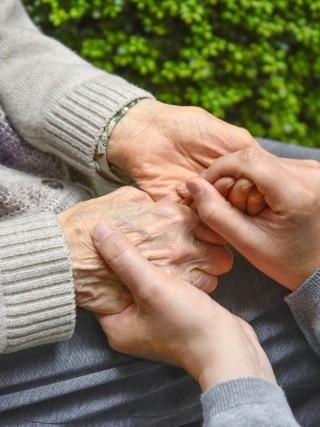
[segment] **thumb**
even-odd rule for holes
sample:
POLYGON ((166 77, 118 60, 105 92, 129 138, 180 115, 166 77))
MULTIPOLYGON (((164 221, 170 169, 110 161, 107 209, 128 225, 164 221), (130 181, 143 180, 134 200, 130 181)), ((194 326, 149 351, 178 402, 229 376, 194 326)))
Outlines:
POLYGON ((242 250, 244 242, 248 242, 248 236, 252 237, 252 226, 253 218, 247 216, 234 207, 207 181, 201 178, 191 178, 185 184, 192 195, 196 205, 199 216, 208 226, 218 233, 238 250, 242 250))
POLYGON ((106 262, 127 286, 135 297, 146 296, 148 291, 153 287, 153 283, 157 280, 157 276, 161 275, 157 268, 142 255, 120 230, 109 224, 98 224, 94 227, 93 232, 94 242, 97 250, 106 262))

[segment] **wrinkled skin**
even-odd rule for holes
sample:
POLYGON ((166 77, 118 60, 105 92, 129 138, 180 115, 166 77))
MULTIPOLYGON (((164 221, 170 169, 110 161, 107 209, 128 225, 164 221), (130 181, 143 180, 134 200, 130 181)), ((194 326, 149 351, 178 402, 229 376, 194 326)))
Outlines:
POLYGON ((65 235, 70 252, 72 265, 77 305, 92 311, 109 314, 120 312, 132 303, 132 295, 102 259, 96 250, 92 238, 92 230, 97 223, 108 221, 119 228, 141 252, 145 257, 171 274, 188 281, 207 292, 213 291, 217 283, 217 276, 231 269, 233 258, 231 252, 223 246, 224 242, 219 236, 212 232, 200 221, 198 216, 190 208, 171 202, 155 203, 146 193, 131 187, 124 187, 105 196, 80 203, 58 215, 58 219, 65 235), (198 239, 210 241, 211 243, 202 242, 198 239))
POLYGON ((225 154, 234 152, 251 146, 260 147, 248 131, 220 120, 199 107, 187 107, 168 105, 155 100, 146 99, 133 106, 118 123, 114 129, 109 140, 107 154, 108 160, 128 172, 141 189, 145 191, 155 200, 167 199, 174 201, 180 201, 181 197, 176 190, 177 185, 184 184, 189 177, 198 175, 212 164, 213 160, 225 154))

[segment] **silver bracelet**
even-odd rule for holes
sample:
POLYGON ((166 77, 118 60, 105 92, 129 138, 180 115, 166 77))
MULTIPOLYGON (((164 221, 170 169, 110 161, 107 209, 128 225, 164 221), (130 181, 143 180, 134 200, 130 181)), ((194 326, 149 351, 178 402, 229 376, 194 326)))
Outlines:
POLYGON ((115 114, 107 124, 100 136, 99 140, 94 153, 94 159, 96 163, 97 170, 105 177, 113 180, 120 183, 130 183, 133 181, 129 174, 123 170, 112 163, 108 162, 106 152, 107 154, 107 148, 108 142, 112 132, 116 125, 131 108, 139 102, 143 98, 139 98, 133 101, 132 101, 115 114))

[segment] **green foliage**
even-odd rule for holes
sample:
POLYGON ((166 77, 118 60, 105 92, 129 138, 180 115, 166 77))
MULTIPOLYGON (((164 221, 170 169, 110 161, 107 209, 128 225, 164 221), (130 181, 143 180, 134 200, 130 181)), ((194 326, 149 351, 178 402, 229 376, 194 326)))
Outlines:
POLYGON ((89 61, 108 72, 117 73, 132 82, 152 91, 158 99, 169 103, 200 106, 219 117, 249 129, 253 134, 306 145, 319 146, 320 118, 320 1, 316 0, 108 0, 23 0, 35 22, 42 27, 43 31, 61 40, 89 61))

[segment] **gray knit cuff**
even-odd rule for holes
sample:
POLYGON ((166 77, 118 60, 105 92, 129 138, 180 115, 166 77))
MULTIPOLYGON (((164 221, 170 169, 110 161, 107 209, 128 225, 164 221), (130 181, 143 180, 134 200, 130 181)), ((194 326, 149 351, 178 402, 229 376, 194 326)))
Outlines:
MULTIPOLYGON (((293 418, 291 410, 288 404, 284 393, 280 387, 276 385, 259 378, 241 378, 234 380, 225 382, 217 385, 206 391, 201 397, 201 401, 203 409, 205 426, 216 425, 212 420, 213 418, 238 408, 244 407, 247 405, 251 406, 255 405, 266 405, 270 407, 275 405, 283 411, 287 412, 289 418, 293 418)), ((249 424, 250 417, 247 420, 249 424)), ((235 423, 234 425, 240 425, 235 423)))
POLYGON ((37 215, 14 219, 2 222, 0 228, 0 263, 1 267, 0 302, 0 352, 13 352, 29 347, 58 341, 70 338, 74 330, 75 322, 75 301, 72 277, 71 265, 68 259, 68 252, 63 235, 54 215, 50 214, 39 214, 37 215))
MULTIPOLYGON (((45 122, 46 144, 50 146, 52 151, 69 164, 100 181, 105 179, 98 172, 94 159, 94 155, 96 147, 106 126, 117 113, 132 101, 145 98, 154 98, 151 94, 127 82, 119 77, 100 72, 93 68, 94 73, 90 79, 61 96, 55 102, 53 109, 48 115, 45 122)), ((119 184, 109 182, 110 189, 118 188, 119 184)), ((110 173, 110 180, 115 179, 110 173)))
POLYGON ((286 303, 288 304, 293 314, 298 325, 305 336, 309 343, 316 353, 320 356, 320 267, 295 291, 286 297, 285 298, 286 303))

